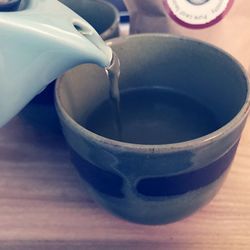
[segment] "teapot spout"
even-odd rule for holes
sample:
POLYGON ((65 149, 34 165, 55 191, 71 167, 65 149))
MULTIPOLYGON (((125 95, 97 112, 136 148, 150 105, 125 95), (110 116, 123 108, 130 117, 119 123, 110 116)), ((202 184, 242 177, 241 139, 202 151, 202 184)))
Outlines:
POLYGON ((28 0, 24 10, 13 12, 0 12, 0 31, 1 35, 0 44, 0 127, 6 123, 20 111, 31 99, 38 94, 51 82, 63 73, 69 69, 80 64, 87 63, 93 63, 105 68, 110 65, 112 58, 112 50, 105 43, 94 29, 88 23, 75 13, 57 0, 28 0))

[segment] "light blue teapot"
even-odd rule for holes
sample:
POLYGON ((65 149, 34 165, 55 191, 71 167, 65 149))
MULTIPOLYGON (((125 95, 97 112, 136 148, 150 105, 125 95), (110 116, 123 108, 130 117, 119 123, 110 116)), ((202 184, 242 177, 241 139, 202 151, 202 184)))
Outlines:
POLYGON ((84 63, 93 63, 105 68, 110 65, 112 58, 112 51, 104 42, 94 29, 88 23, 75 13, 57 0, 23 0, 19 11, 11 12, 0 12, 0 127, 4 125, 22 109, 31 99, 42 91, 47 85, 61 74, 74 66, 84 63))

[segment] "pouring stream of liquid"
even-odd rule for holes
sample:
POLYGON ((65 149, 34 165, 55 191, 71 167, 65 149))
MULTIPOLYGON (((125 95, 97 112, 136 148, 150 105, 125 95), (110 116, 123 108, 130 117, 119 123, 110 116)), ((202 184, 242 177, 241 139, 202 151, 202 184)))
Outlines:
POLYGON ((105 68, 106 73, 109 80, 110 86, 109 92, 110 98, 111 103, 112 101, 112 106, 114 110, 115 119, 117 132, 118 134, 118 139, 121 140, 122 138, 122 128, 120 108, 120 94, 119 87, 120 67, 120 63, 119 59, 115 53, 113 52, 112 60, 110 66, 105 68))

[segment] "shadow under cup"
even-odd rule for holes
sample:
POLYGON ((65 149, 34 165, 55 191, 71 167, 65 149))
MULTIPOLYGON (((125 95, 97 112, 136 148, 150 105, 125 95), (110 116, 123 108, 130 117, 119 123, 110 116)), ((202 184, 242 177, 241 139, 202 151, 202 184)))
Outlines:
POLYGON ((197 41, 165 35, 147 34, 109 40, 110 45, 120 58, 121 70, 120 87, 121 91, 132 88, 151 87, 164 87, 180 92, 196 100, 212 111, 221 124, 221 128, 205 136, 192 140, 174 144, 156 145, 144 145, 124 143, 99 136, 82 127, 79 122, 84 120, 101 102, 109 97, 109 84, 106 78, 104 70, 94 65, 81 65, 67 72, 57 81, 56 90, 56 106, 66 139, 71 149, 73 162, 90 191, 95 199, 114 214, 130 221, 146 224, 162 224, 178 220, 189 215, 210 201, 219 190, 233 160, 247 116, 249 109, 248 83, 245 75, 238 63, 227 54, 209 45, 197 41))

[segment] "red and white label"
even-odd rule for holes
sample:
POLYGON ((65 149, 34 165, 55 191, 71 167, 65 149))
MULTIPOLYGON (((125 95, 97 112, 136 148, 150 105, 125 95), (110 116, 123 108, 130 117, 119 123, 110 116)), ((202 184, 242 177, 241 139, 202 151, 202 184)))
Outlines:
POLYGON ((185 27, 195 29, 200 29, 209 27, 217 23, 222 20, 232 7, 234 0, 163 0, 164 6, 170 17, 179 24, 185 27))

